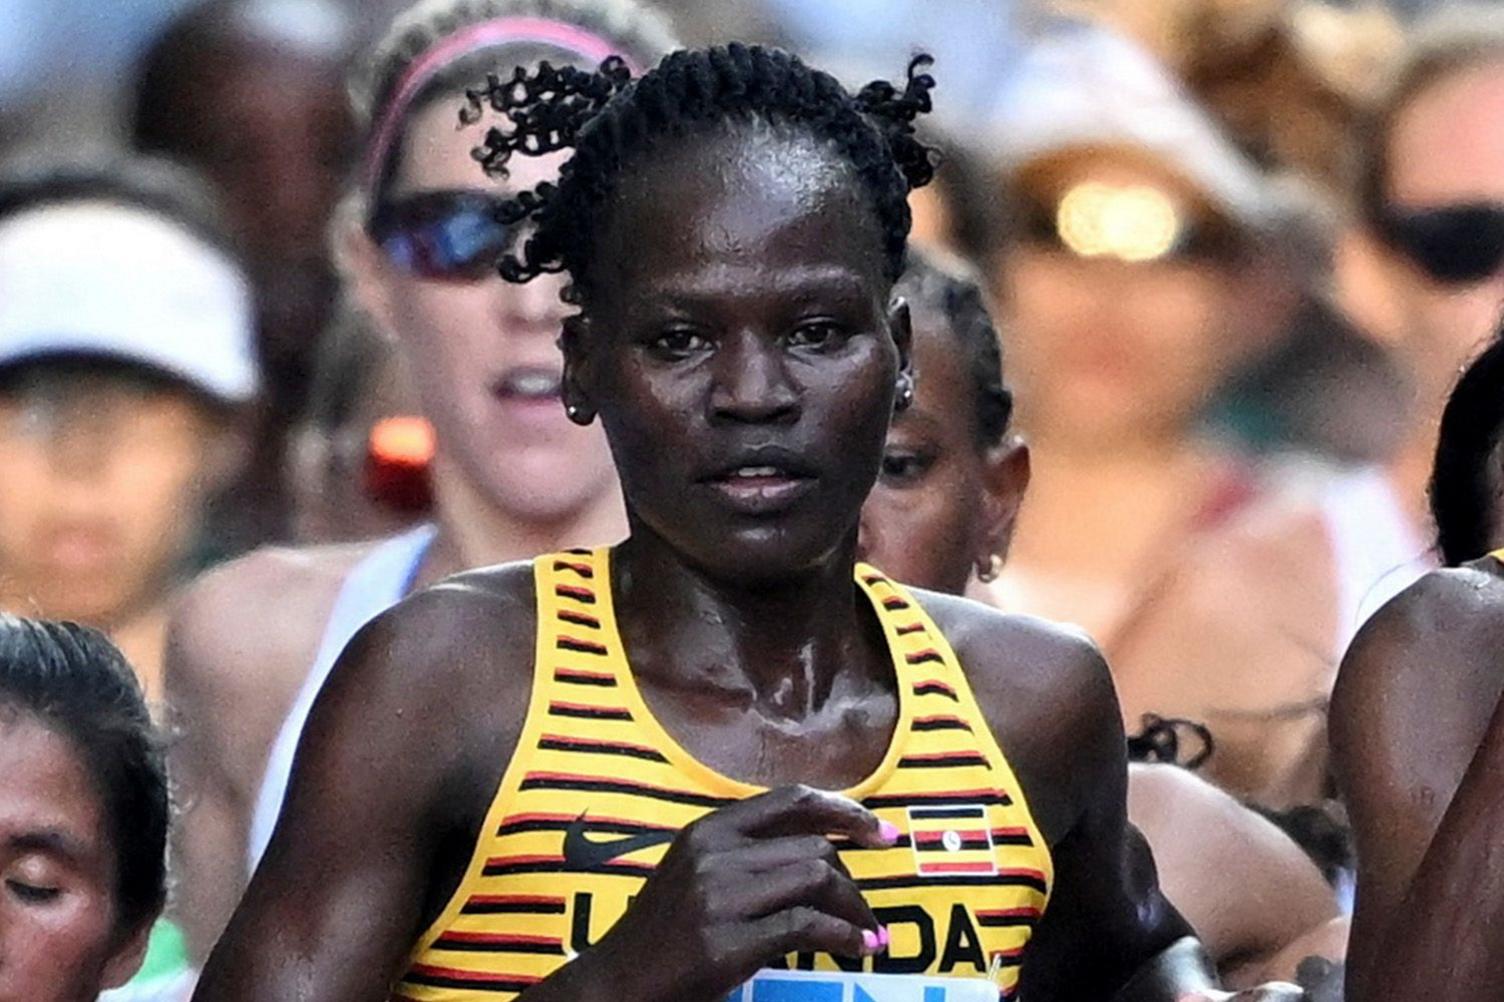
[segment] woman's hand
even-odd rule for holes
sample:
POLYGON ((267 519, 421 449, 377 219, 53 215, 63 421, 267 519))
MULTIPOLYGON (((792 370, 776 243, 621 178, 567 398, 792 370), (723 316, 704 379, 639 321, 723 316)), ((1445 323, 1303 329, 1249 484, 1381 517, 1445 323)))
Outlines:
POLYGON ((630 909, 597 946, 578 961, 592 968, 592 981, 614 987, 614 997, 638 1000, 719 1000, 774 959, 792 952, 820 952, 854 958, 875 954, 887 945, 887 938, 840 859, 829 836, 843 836, 864 847, 878 849, 896 844, 899 831, 847 797, 799 786, 778 789, 717 810, 682 830, 630 909))

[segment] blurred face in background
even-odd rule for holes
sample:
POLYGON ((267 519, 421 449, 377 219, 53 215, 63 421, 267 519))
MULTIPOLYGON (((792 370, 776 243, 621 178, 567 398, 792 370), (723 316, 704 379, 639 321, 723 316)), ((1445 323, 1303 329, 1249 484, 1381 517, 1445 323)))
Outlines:
POLYGON ((109 363, 64 364, 40 362, 0 372, 0 455, 5 456, 5 473, 0 479, 0 605, 20 614, 69 619, 109 628, 159 602, 194 541, 206 493, 216 486, 226 453, 221 421, 195 396, 160 377, 109 363))
POLYGON ((117 861, 104 806, 95 782, 73 742, 22 711, 0 703, 0 998, 33 1002, 94 1002, 102 989, 121 986, 140 966, 145 946, 145 929, 121 933, 116 895, 117 861))
MULTIPOLYGON (((1503 58, 1443 76, 1415 94, 1392 120, 1387 144, 1381 214, 1409 227, 1430 228, 1443 252, 1504 246, 1504 232, 1485 240, 1463 229, 1452 230, 1447 211, 1471 205, 1504 209, 1504 62, 1503 58)), ((1347 305, 1360 325, 1392 345, 1409 366, 1423 409, 1438 408, 1463 364, 1495 329, 1504 297, 1504 260, 1482 275, 1439 277, 1426 267, 1426 255, 1406 248, 1406 242, 1370 232, 1357 253, 1348 253, 1339 260, 1339 282, 1347 305)))
MULTIPOLYGON (((540 525, 567 521, 615 488, 615 471, 599 425, 582 428, 567 419, 560 394, 562 359, 557 343, 566 309, 559 297, 563 278, 545 275, 521 286, 501 280, 489 256, 470 274, 436 278, 404 265, 399 254, 367 233, 357 240, 352 258, 362 301, 375 320, 399 341, 415 393, 437 434, 436 475, 451 467, 488 501, 515 518, 540 525)), ((470 154, 478 139, 477 131, 455 128, 462 97, 434 99, 410 116, 396 173, 378 203, 406 207, 394 215, 441 221, 452 196, 498 196, 533 186, 556 175, 565 154, 514 158, 505 181, 488 180, 470 154)))
POLYGON ((912 359, 916 375, 914 403, 895 415, 888 433, 879 478, 863 507, 860 520, 859 557, 911 586, 956 594, 964 593, 975 569, 988 567, 991 556, 1004 556, 1028 479, 1028 451, 1009 435, 999 444, 983 441, 975 404, 977 391, 964 348, 944 317, 918 308, 913 313, 912 359))
POLYGON ((227 29, 182 63, 173 93, 174 117, 184 123, 169 152, 203 171, 223 196, 227 219, 243 251, 257 291, 261 321, 260 344, 275 394, 305 379, 308 356, 331 310, 336 283, 327 252, 328 224, 351 165, 355 144, 354 128, 344 91, 342 61, 334 44, 293 46, 248 30, 227 29))
POLYGON ((1249 340, 1239 328, 1238 236, 1185 185, 1146 159, 1093 151, 1026 167, 1017 179, 1018 230, 996 269, 995 297, 1007 318, 1009 363, 1018 398, 1020 418, 1027 433, 1102 451, 1148 439, 1184 437, 1215 387, 1247 351, 1249 340))

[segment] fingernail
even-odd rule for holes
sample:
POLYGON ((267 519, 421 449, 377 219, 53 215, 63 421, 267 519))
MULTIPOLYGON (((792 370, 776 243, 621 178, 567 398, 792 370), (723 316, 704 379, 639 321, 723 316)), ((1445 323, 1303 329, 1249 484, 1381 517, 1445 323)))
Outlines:
POLYGON ((879 951, 881 944, 879 933, 871 930, 862 930, 862 938, 864 951, 870 954, 875 954, 879 951))
POLYGON ((877 937, 880 946, 885 949, 890 945, 891 935, 887 926, 880 926, 877 932, 877 937))
POLYGON ((890 845, 895 845, 898 841, 901 835, 900 829, 895 825, 887 821, 881 821, 879 829, 880 837, 883 841, 890 845))

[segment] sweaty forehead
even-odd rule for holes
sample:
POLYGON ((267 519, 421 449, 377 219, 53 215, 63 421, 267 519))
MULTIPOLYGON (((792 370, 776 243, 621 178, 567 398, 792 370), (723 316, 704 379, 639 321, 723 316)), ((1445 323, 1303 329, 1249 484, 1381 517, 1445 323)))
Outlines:
POLYGON ((877 288, 883 284, 884 250, 882 231, 868 196, 852 168, 838 154, 813 138, 766 126, 742 126, 651 152, 619 180, 602 216, 590 285, 605 296, 682 280, 711 271, 754 273, 785 272, 844 272, 877 288))

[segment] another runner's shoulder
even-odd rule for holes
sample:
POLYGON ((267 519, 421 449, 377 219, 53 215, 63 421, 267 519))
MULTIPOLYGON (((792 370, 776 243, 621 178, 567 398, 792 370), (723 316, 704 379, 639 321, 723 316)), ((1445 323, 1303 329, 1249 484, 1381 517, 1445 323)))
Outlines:
POLYGON ((1403 680, 1413 679, 1418 694, 1435 688, 1436 666, 1447 665, 1450 687, 1484 671, 1491 676, 1504 640, 1504 569, 1495 557, 1487 556, 1462 566, 1431 571, 1378 610, 1359 631, 1345 657, 1334 696, 1334 710, 1340 714, 1344 705, 1369 693, 1378 698, 1403 680))
POLYGON ((968 599, 917 590, 913 592, 956 653, 974 695, 995 736, 1023 784, 1038 822, 1052 843, 1073 826, 1085 802, 1108 772, 1116 774, 1123 768, 1125 742, 1116 692, 1105 660, 1093 642, 1081 630, 1028 616, 1009 614, 968 599))
POLYGON ((199 706, 222 703, 243 714, 265 705, 269 730, 273 734, 315 656, 329 615, 345 577, 377 543, 316 547, 265 547, 204 573, 184 588, 174 601, 169 623, 166 678, 169 699, 199 706))

